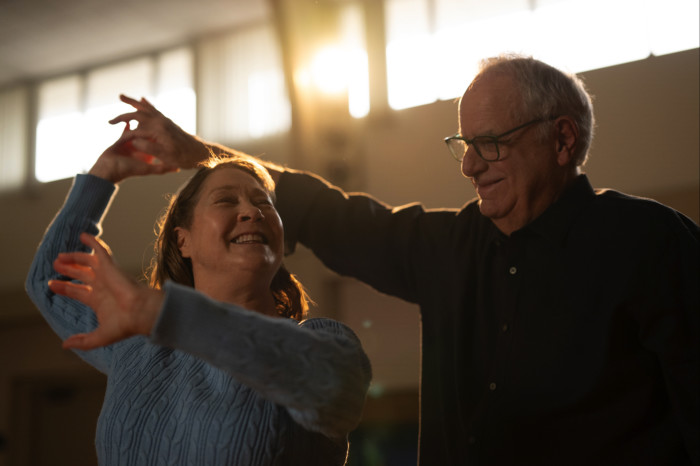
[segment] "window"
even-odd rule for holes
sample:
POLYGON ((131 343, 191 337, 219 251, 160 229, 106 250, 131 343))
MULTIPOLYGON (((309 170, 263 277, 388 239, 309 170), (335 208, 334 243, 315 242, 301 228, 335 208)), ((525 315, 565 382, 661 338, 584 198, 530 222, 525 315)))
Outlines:
POLYGON ((265 24, 204 41, 198 48, 198 83, 200 108, 199 133, 206 139, 231 144, 287 131, 291 125, 291 110, 285 84, 280 50, 272 26, 265 24))
POLYGON ((0 92, 0 190, 5 190, 18 188, 24 183, 26 176, 26 144, 28 133, 27 88, 20 86, 0 92))
POLYGON ((346 74, 349 112, 353 118, 361 118, 367 115, 370 109, 369 90, 369 81, 368 58, 366 49, 364 19, 362 6, 356 2, 351 2, 343 5, 340 11, 340 25, 341 41, 344 48, 343 60, 344 66, 340 68, 346 74))
POLYGON ((184 48, 92 70, 82 74, 74 74, 42 82, 37 88, 38 118, 36 138, 35 176, 40 181, 45 182, 73 176, 77 173, 87 171, 105 148, 117 139, 123 129, 123 125, 114 126, 107 124, 108 120, 121 113, 128 112, 131 108, 118 101, 120 92, 136 98, 146 97, 186 130, 195 132, 195 100, 191 77, 192 69, 192 59, 190 49, 184 48))
POLYGON ((497 2, 485 2, 478 0, 385 0, 387 74, 389 105, 396 110, 460 96, 475 74, 480 59, 504 52, 517 52, 527 54, 567 71, 580 72, 646 58, 651 54, 659 55, 699 47, 699 4, 697 0, 648 0, 641 2, 634 0, 504 0, 497 2))

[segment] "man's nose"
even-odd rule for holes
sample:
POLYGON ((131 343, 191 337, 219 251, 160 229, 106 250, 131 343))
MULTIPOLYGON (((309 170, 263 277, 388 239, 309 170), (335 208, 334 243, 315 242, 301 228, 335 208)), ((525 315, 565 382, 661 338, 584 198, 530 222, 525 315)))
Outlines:
POLYGON ((461 168, 462 172, 465 177, 473 177, 485 171, 488 167, 488 163, 481 158, 476 151, 473 145, 469 145, 461 163, 461 168))

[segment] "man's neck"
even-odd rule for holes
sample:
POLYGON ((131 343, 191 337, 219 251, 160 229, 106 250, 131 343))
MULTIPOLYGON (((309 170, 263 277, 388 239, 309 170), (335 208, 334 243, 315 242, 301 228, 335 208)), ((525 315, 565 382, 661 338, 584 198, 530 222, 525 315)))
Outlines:
POLYGON ((541 215, 563 195, 581 173, 580 169, 577 166, 576 169, 568 172, 566 176, 562 177, 556 185, 553 185, 548 195, 543 195, 541 201, 533 206, 533 208, 529 209, 518 210, 516 214, 508 215, 501 218, 493 218, 491 219, 495 226, 504 234, 508 236, 528 225, 541 215))

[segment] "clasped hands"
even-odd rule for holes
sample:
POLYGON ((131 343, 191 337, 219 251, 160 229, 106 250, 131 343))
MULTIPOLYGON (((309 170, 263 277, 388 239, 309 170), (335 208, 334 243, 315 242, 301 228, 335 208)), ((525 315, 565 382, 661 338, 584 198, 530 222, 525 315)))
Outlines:
POLYGON ((89 173, 98 176, 116 184, 127 177, 166 173, 194 167, 201 161, 209 157, 210 153, 207 145, 196 137, 186 132, 165 116, 144 98, 138 100, 122 95, 119 99, 133 107, 136 111, 122 114, 110 120, 111 124, 126 123, 125 128, 119 139, 100 156, 89 173), (135 121, 139 124, 132 130, 131 121, 135 121))

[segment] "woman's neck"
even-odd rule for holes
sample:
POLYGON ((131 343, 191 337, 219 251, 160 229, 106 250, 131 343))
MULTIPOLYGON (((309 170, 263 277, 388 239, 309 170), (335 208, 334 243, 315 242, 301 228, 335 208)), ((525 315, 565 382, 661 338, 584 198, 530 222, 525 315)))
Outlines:
POLYGON ((238 280, 224 280, 218 277, 217 279, 209 280, 203 279, 199 281, 195 280, 195 284, 194 288, 215 300, 232 304, 242 307, 249 310, 272 316, 277 316, 275 301, 269 285, 259 281, 253 282, 249 282, 238 280))

